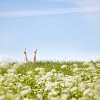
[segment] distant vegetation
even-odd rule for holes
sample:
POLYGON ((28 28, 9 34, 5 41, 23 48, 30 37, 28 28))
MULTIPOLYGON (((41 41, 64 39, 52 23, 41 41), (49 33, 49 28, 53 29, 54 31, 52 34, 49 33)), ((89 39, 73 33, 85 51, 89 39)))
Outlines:
POLYGON ((41 62, 31 63, 16 63, 18 62, 8 63, 0 62, 0 100, 100 100, 100 63, 99 61, 95 62, 91 61, 92 62, 59 62, 39 61, 41 62))

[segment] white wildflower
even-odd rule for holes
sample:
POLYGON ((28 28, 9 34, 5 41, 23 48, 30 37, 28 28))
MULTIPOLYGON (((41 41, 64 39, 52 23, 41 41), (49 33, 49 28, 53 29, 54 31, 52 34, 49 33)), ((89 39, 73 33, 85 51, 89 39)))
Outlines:
POLYGON ((2 75, 0 78, 0 84, 4 79, 4 77, 2 75))
POLYGON ((50 100, 58 100, 58 98, 56 97, 51 97, 50 100))
POLYGON ((65 86, 68 87, 72 87, 73 85, 73 83, 65 81, 65 86))
POLYGON ((61 94, 61 100, 67 100, 68 96, 68 94, 61 94))
POLYGON ((40 71, 40 68, 35 68, 35 71, 40 71))
POLYGON ((95 87, 94 86, 94 83, 87 83, 87 85, 91 88, 95 87))
POLYGON ((15 69, 19 67, 20 65, 21 64, 17 63, 13 65, 13 69, 14 67, 15 69))
POLYGON ((95 69, 94 65, 90 65, 92 66, 89 66, 88 70, 95 70, 95 69))
POLYGON ((88 65, 90 66, 94 66, 93 63, 90 62, 88 65))
POLYGON ((79 69, 80 68, 75 68, 74 67, 73 72, 77 72, 79 69))
POLYGON ((25 100, 29 100, 31 99, 25 98, 23 99, 25 100))
POLYGON ((90 89, 91 88, 87 89, 83 92, 83 96, 84 95, 90 94, 88 93, 92 90, 90 89))
POLYGON ((53 89, 51 91, 52 95, 57 95, 59 92, 53 89))
POLYGON ((52 85, 54 87, 55 87, 61 83, 59 82, 52 82, 51 86, 52 85))
POLYGON ((6 71, 9 73, 14 73, 16 70, 13 68, 9 69, 6 71))
POLYGON ((45 87, 45 91, 50 90, 52 90, 52 86, 50 81, 47 83, 46 83, 45 87))
POLYGON ((96 65, 99 69, 100 67, 100 63, 96 63, 96 65))
POLYGON ((77 64, 73 64, 74 67, 78 67, 78 65, 77 64))
POLYGON ((37 83, 38 82, 40 81, 40 76, 39 75, 35 75, 35 79, 37 83))
POLYGON ((34 72, 31 71, 26 72, 27 75, 30 75, 34 72))
POLYGON ((13 93, 13 90, 8 90, 8 93, 13 93))
POLYGON ((30 89, 30 86, 24 86, 25 89, 30 89))
POLYGON ((72 76, 69 76, 65 79, 72 79, 72 76))
POLYGON ((35 71, 44 71, 44 68, 35 68, 35 71))
POLYGON ((77 90, 77 87, 76 86, 70 89, 72 90, 69 91, 73 92, 77 90))
POLYGON ((63 83, 59 84, 63 87, 66 85, 63 83))
POLYGON ((62 78, 64 75, 63 73, 59 73, 58 76, 62 78))
POLYGON ((78 100, 76 98, 72 98, 71 100, 78 100))
POLYGON ((98 96, 97 94, 94 98, 96 99, 94 100, 100 100, 100 92, 98 96))
POLYGON ((68 82, 72 82, 73 81, 73 77, 72 76, 68 76, 68 78, 67 76, 65 80, 68 82))
POLYGON ((11 93, 7 93, 6 96, 8 98, 14 98, 14 95, 11 93))
POLYGON ((23 85, 19 82, 17 82, 16 85, 19 90, 23 85))
POLYGON ((14 100, 20 100, 21 98, 19 94, 15 94, 14 96, 14 100))
POLYGON ((77 100, 90 100, 90 98, 86 97, 82 97, 77 100))
POLYGON ((66 89, 64 89, 63 88, 62 93, 67 93, 68 91, 67 87, 66 89))
POLYGON ((51 72, 56 72, 56 69, 52 69, 51 72))
POLYGON ((37 94, 37 96, 38 100, 43 100, 43 98, 42 94, 37 94))
POLYGON ((0 98, 0 100, 4 100, 6 96, 5 95, 1 95, 0 98))
POLYGON ((51 72, 47 72, 46 77, 47 78, 52 76, 54 74, 51 72))
POLYGON ((100 76, 94 76, 93 79, 95 80, 100 79, 100 76))
POLYGON ((62 69, 68 66, 66 65, 62 65, 61 67, 62 69))
POLYGON ((92 92, 91 91, 88 95, 92 97, 94 96, 92 92))
POLYGON ((79 85, 81 91, 83 91, 84 90, 86 86, 85 83, 81 82, 79 85))
POLYGON ((21 91, 20 95, 21 93, 21 96, 23 96, 29 93, 30 91, 31 93, 31 88, 29 88, 26 90, 21 91))

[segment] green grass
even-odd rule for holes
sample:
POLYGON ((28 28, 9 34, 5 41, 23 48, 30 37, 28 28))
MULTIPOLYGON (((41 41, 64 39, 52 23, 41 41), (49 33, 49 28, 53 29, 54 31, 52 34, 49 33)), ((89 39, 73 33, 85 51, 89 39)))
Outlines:
POLYGON ((41 62, 36 62, 35 64, 31 63, 27 64, 28 63, 21 63, 21 64, 16 62, 10 63, 6 65, 2 66, 1 65, 2 61, 0 64, 0 100, 25 100, 26 97, 26 100, 99 100, 100 98, 99 94, 100 92, 100 88, 99 90, 100 84, 100 63, 99 61, 95 62, 92 61, 87 63, 85 62, 79 62, 75 61, 63 62, 43 61, 39 61, 41 62))

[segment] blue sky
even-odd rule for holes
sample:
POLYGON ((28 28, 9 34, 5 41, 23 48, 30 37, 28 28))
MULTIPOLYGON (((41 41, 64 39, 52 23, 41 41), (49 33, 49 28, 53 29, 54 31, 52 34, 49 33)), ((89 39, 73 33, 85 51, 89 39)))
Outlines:
POLYGON ((90 59, 95 60, 100 59, 100 1, 98 0, 86 0, 82 1, 78 0, 0 0, 0 58, 5 57, 16 59, 22 61, 24 61, 24 53, 23 55, 24 48, 27 48, 27 54, 30 60, 34 59, 33 58, 33 53, 36 48, 38 49, 37 58, 39 60, 92 60, 90 59))

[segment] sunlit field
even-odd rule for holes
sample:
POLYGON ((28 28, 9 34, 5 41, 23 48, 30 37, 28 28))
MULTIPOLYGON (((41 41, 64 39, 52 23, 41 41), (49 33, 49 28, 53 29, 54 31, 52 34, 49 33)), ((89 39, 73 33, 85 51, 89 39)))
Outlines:
POLYGON ((42 61, 38 62, 34 63, 36 64, 31 63, 27 64, 28 63, 5 63, 1 62, 0 65, 0 100, 100 100, 100 63, 99 61, 95 62, 91 61, 92 62, 53 62, 49 61, 43 62, 45 61, 42 61))

